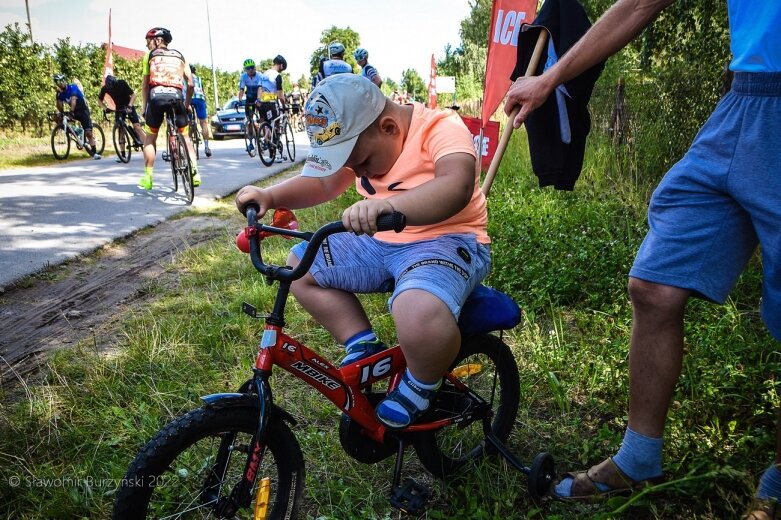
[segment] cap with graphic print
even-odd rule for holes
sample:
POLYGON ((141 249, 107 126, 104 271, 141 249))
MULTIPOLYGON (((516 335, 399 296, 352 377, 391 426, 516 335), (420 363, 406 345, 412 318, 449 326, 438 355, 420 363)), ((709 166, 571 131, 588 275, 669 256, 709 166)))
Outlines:
POLYGON ((341 168, 349 157, 361 132, 370 126, 383 111, 386 99, 380 89, 368 79, 359 75, 346 73, 334 75, 322 80, 311 93, 306 103, 304 116, 311 149, 304 165, 301 175, 311 177, 323 177, 330 176, 341 168))

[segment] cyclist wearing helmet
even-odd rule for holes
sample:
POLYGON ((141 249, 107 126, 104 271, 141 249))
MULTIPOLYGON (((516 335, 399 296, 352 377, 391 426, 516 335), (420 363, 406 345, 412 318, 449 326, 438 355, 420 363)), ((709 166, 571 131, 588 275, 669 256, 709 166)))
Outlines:
MULTIPOLYGON (((125 113, 132 124, 136 134, 136 145, 143 145, 145 135, 141 126, 139 117, 134 106, 136 97, 134 91, 125 80, 119 79, 112 75, 107 75, 98 96, 98 100, 101 107, 105 110, 109 109, 104 101, 106 94, 113 100, 115 107, 115 123, 121 117, 120 113, 125 113)), ((124 134, 121 134, 122 141, 119 146, 124 147, 124 134)), ((118 158, 117 161, 122 162, 118 158)))
MULTIPOLYGON (((287 63, 284 57, 278 55, 273 59, 272 66, 263 73, 261 78, 260 97, 258 106, 260 119, 270 123, 278 124, 274 121, 279 115, 278 101, 284 110, 286 105, 286 99, 283 90, 283 79, 281 74, 287 67, 287 63)), ((286 159, 281 153, 277 160, 282 161, 286 159)), ((270 139, 271 135, 267 135, 266 138, 270 139)))
POLYGON ((196 156, 191 140, 187 131, 188 125, 187 109, 193 94, 193 82, 190 70, 183 55, 179 51, 167 48, 172 39, 172 35, 168 29, 156 27, 149 30, 145 35, 147 46, 151 51, 144 57, 142 65, 142 102, 145 109, 145 119, 148 130, 145 140, 144 153, 145 167, 143 176, 137 185, 147 190, 151 190, 156 148, 157 134, 165 118, 165 112, 173 102, 175 117, 175 123, 180 134, 184 136, 193 169, 193 186, 198 186, 202 183, 197 167, 196 156), (186 93, 183 91, 186 84, 186 93))
POLYGON ((194 89, 191 104, 193 111, 193 117, 197 117, 199 121, 204 142, 206 158, 212 155, 209 145, 209 127, 207 117, 207 106, 201 79, 196 73, 195 65, 189 65, 193 81, 193 85, 194 89))
POLYGON ((101 159, 101 157, 96 151, 95 140, 93 135, 91 117, 82 92, 75 83, 68 83, 64 74, 59 73, 52 76, 57 89, 56 100, 57 109, 61 114, 64 110, 64 104, 68 102, 68 107, 73 114, 73 118, 79 121, 84 131, 87 140, 92 149, 91 151, 94 159, 101 159))
POLYGON ((333 41, 328 46, 329 59, 321 61, 318 74, 315 76, 312 87, 314 88, 319 82, 328 77, 336 74, 347 73, 353 73, 352 66, 344 60, 345 48, 343 44, 337 41, 333 41))
POLYGON ((361 75, 367 78, 380 88, 382 84, 382 80, 375 67, 374 67, 368 63, 368 51, 363 48, 357 48, 353 55, 361 69, 361 75))
MULTIPOLYGON (((244 71, 241 75, 239 84, 238 99, 240 104, 246 91, 245 114, 248 120, 252 122, 252 114, 254 113, 258 99, 258 91, 261 85, 261 75, 256 72, 256 65, 253 59, 249 58, 243 62, 244 71)), ((250 154, 254 156, 254 146, 251 138, 246 151, 250 154)), ((250 124, 245 130, 249 135, 253 135, 257 128, 250 124)))

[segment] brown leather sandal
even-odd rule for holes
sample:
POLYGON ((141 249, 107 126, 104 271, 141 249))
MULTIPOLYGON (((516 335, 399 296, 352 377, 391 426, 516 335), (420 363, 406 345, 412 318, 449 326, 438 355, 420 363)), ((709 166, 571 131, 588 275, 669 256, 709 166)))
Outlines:
POLYGON ((599 464, 593 466, 587 470, 563 474, 561 478, 551 487, 551 496, 556 499, 566 501, 600 501, 616 495, 627 495, 645 487, 659 483, 664 480, 664 475, 639 481, 633 481, 613 462, 612 457, 608 458, 599 464), (573 482, 570 497, 557 496, 553 490, 556 484, 567 478, 572 478, 573 482), (610 488, 606 491, 600 491, 598 484, 602 484, 610 488))
POLYGON ((781 505, 774 500, 764 500, 755 498, 750 509, 750 512, 743 517, 744 520, 772 520, 781 519, 781 505))

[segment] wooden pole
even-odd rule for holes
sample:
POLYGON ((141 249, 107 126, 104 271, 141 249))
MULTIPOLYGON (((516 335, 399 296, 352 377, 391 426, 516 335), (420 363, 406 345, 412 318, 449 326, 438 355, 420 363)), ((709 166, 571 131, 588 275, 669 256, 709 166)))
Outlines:
MULTIPOLYGON (((520 110, 520 106, 515 108, 510 115, 499 142, 496 152, 490 165, 482 186, 481 190, 486 197, 488 197, 495 176, 497 172, 502 158, 514 129, 513 122, 515 118, 520 110)), ((541 29, 530 61, 524 76, 529 77, 534 75, 547 42, 548 30, 541 29)))

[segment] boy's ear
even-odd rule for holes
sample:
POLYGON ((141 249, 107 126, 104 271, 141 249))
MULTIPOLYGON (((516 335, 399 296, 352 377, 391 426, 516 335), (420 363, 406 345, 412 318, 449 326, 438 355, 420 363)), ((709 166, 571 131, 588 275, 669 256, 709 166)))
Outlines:
POLYGON ((389 114, 381 116, 378 127, 381 134, 388 135, 397 135, 400 131, 400 127, 399 123, 393 115, 389 114))

